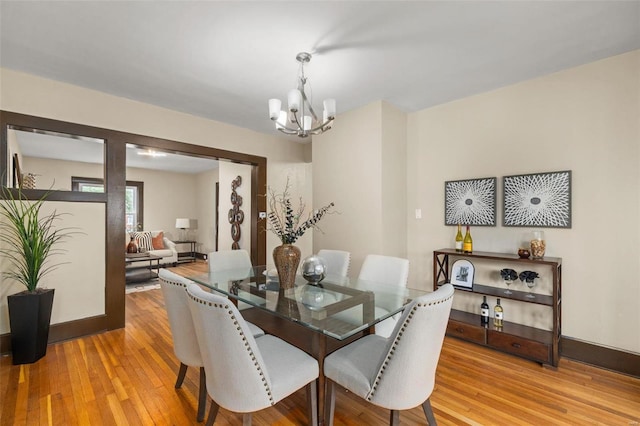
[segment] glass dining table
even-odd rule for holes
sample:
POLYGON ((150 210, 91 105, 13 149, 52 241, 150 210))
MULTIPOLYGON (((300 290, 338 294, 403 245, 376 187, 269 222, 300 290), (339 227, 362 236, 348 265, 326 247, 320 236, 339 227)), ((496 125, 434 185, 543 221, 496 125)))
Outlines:
POLYGON ((211 290, 227 296, 238 305, 244 318, 260 327, 266 332, 276 336, 305 351, 318 360, 320 369, 317 394, 319 424, 324 424, 325 400, 325 380, 323 372, 323 362, 326 355, 367 334, 375 332, 375 324, 401 312, 407 303, 426 292, 381 282, 327 275, 319 284, 308 283, 302 276, 297 276, 294 288, 280 289, 277 273, 262 266, 235 269, 185 276, 185 277, 211 290))

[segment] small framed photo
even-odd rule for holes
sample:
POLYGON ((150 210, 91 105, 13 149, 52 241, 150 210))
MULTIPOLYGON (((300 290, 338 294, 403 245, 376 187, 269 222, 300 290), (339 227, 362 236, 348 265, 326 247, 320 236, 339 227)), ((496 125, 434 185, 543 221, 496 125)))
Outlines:
POLYGON ((469 261, 465 259, 459 259, 453 263, 451 272, 450 283, 456 287, 459 287, 465 289, 473 289, 474 269, 474 265, 469 261))

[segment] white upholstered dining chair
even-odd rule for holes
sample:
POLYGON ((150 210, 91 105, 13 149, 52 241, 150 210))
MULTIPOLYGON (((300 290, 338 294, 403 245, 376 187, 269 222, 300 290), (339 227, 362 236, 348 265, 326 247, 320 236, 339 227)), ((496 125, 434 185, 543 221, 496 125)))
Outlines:
POLYGON ((366 280, 383 282, 400 286, 406 287, 408 279, 409 267, 409 260, 402 258, 382 255, 368 254, 365 259, 359 273, 359 279, 366 280))
MULTIPOLYGON (((222 250, 209 253, 208 257, 209 271, 212 274, 216 274, 218 279, 230 280, 242 280, 251 276, 253 265, 248 251, 241 249, 236 250, 222 250)), ((238 302, 237 306, 242 310, 251 306, 243 302, 238 302)))
MULTIPOLYGON (((357 279, 378 282, 394 285, 402 287, 406 287, 408 279, 409 269, 409 260, 407 259, 389 256, 371 254, 366 256, 357 279)), ((390 336, 400 316, 401 315, 397 314, 377 324, 375 328, 378 335, 385 337, 390 336)), ((388 309, 382 300, 381 304, 376 303, 376 309, 388 309)))
MULTIPOLYGON (((199 395, 198 399, 197 420, 202 421, 204 417, 206 402, 206 385, 204 365, 197 339, 190 310, 188 305, 187 286, 193 282, 166 269, 159 269, 159 279, 163 294, 168 318, 172 336, 174 353, 180 362, 180 367, 175 385, 176 389, 180 388, 185 378, 188 366, 199 368, 200 372, 199 395)), ((250 323, 251 333, 255 336, 264 335, 263 330, 250 323)))
POLYGON ((347 277, 350 264, 350 252, 341 250, 322 249, 318 251, 317 256, 323 259, 327 268, 326 274, 341 277, 347 277))
POLYGON ((399 411, 413 408, 421 404, 430 426, 437 424, 429 400, 434 388, 436 371, 453 300, 454 289, 451 284, 442 285, 437 291, 422 296, 412 301, 404 310, 392 335, 388 338, 373 334, 364 337, 334 352, 324 359, 324 374, 327 379, 327 399, 325 419, 332 426, 335 406, 335 384, 339 385, 373 404, 390 410, 390 425, 399 425, 399 411))
POLYGON ((309 424, 317 425, 317 404, 316 390, 319 368, 318 361, 299 349, 272 335, 266 335, 254 338, 240 312, 229 299, 203 291, 197 284, 190 284, 187 289, 193 321, 206 372, 207 391, 212 400, 211 406, 207 420, 207 425, 213 425, 220 407, 236 413, 243 413, 243 425, 251 424, 251 413, 274 405, 297 390, 306 386, 309 417, 309 424))
POLYGON ((224 250, 212 252, 208 254, 209 272, 218 272, 228 270, 243 270, 246 268, 247 272, 253 267, 252 262, 248 252, 242 248, 238 250, 224 250))

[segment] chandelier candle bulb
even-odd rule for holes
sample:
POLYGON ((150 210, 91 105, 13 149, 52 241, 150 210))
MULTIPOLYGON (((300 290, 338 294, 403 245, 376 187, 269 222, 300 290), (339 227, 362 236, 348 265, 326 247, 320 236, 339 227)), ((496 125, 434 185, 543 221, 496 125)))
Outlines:
POLYGON ((281 110, 281 101, 278 99, 270 99, 269 102, 269 112, 270 118, 271 120, 275 120, 279 119, 280 116, 282 111, 281 110))
POLYGON ((290 111, 294 113, 298 112, 299 109, 302 101, 302 97, 300 91, 296 89, 293 89, 289 91, 288 96, 288 106, 290 111))
POLYGON ((276 122, 276 129, 281 129, 286 127, 287 115, 288 114, 284 111, 280 111, 279 114, 278 118, 276 122))
POLYGON ((324 111, 326 113, 326 117, 323 121, 327 121, 327 119, 333 119, 336 113, 336 103, 335 99, 327 99, 323 101, 324 111))
POLYGON ((312 117, 310 116, 304 116, 303 128, 305 131, 309 131, 312 127, 312 117))

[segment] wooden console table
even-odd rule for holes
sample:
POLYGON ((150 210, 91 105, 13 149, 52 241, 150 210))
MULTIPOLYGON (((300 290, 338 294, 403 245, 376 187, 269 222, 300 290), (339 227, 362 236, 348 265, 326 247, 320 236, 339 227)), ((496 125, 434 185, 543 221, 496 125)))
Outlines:
POLYGON ((520 271, 536 266, 544 269, 551 282, 551 295, 513 291, 506 295, 504 288, 490 283, 480 283, 474 280, 472 288, 460 289, 476 296, 476 304, 479 308, 483 296, 496 298, 509 299, 518 305, 518 309, 525 311, 532 305, 538 305, 544 307, 551 318, 552 325, 550 330, 541 329, 508 321, 501 327, 494 326, 492 319, 487 326, 482 326, 479 309, 473 312, 452 309, 447 331, 447 335, 456 337, 535 361, 557 367, 559 358, 559 343, 561 332, 561 304, 562 258, 546 257, 539 259, 522 259, 513 254, 485 252, 461 253, 451 249, 441 249, 433 252, 433 272, 434 290, 443 284, 451 281, 451 270, 453 259, 484 260, 492 262, 496 269, 513 266, 520 271))

